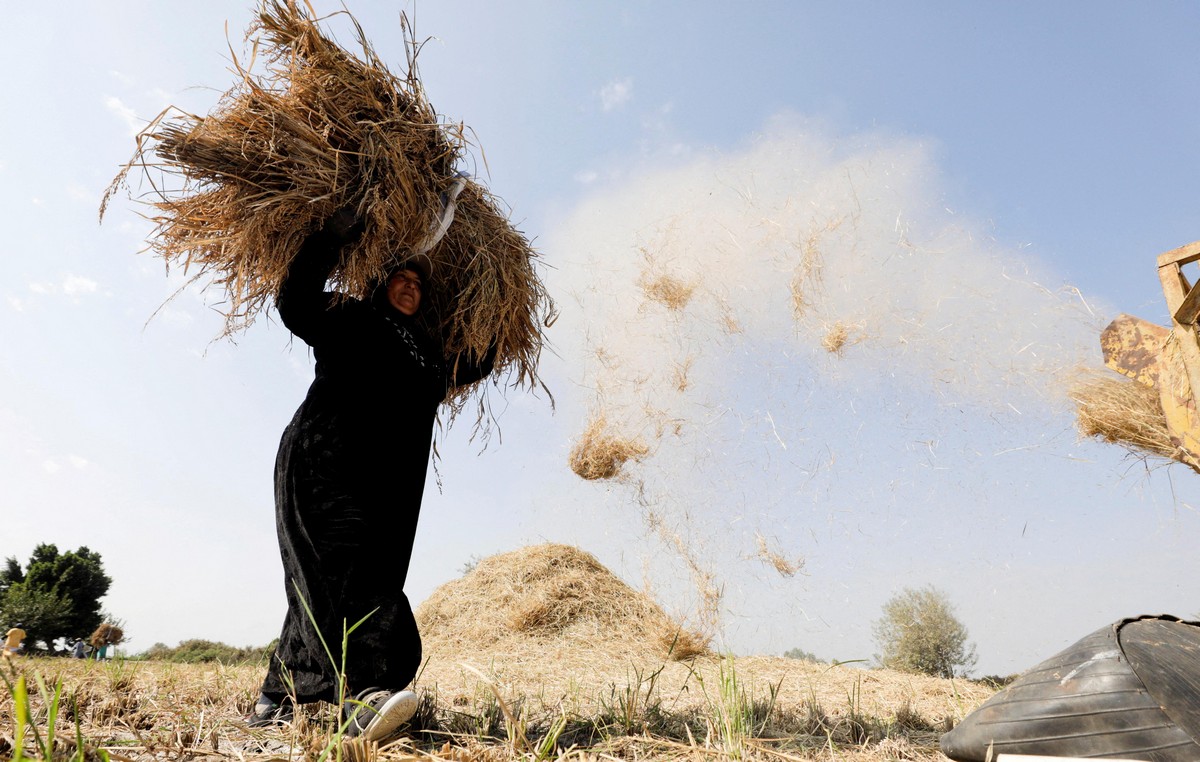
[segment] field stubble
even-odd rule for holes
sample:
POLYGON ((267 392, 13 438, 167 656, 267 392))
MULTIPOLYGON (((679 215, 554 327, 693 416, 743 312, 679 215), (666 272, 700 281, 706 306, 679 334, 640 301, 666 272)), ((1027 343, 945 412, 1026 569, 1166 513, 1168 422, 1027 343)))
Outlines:
POLYGON ((470 573, 441 587, 416 610, 427 659, 414 685, 422 700, 407 736, 379 748, 339 739, 336 706, 305 707, 290 728, 254 731, 245 725, 263 675, 263 666, 188 665, 146 661, 99 663, 60 659, 18 659, 9 670, 7 695, 0 694, 0 741, 0 760, 47 759, 95 762, 102 752, 117 760, 301 760, 305 762, 428 759, 480 762, 616 759, 847 760, 939 759, 938 736, 993 692, 974 683, 784 658, 719 656, 709 648, 710 637, 675 620, 644 593, 633 590, 582 549, 546 543, 481 560, 470 573), (30 722, 22 723, 21 678, 29 689, 30 722))
MULTIPOLYGON (((448 759, 456 762, 579 759, 749 759, 860 760, 943 759, 937 751, 938 735, 992 693, 976 683, 780 658, 699 656, 687 662, 629 660, 546 644, 548 648, 431 654, 415 686, 423 701, 409 736, 376 749, 334 740, 333 709, 325 704, 304 712, 292 728, 253 731, 244 724, 262 677, 262 667, 125 662, 103 664, 59 659, 21 659, 5 676, 14 683, 22 675, 30 691, 34 723, 44 741, 50 714, 56 714, 57 735, 55 759, 78 758, 74 730, 77 721, 89 762, 106 752, 112 759, 202 760, 448 759), (57 713, 48 711, 56 685, 62 684, 57 713)), ((0 701, 0 759, 15 759, 15 707, 11 690, 0 701)), ((25 754, 44 760, 26 734, 25 754)))

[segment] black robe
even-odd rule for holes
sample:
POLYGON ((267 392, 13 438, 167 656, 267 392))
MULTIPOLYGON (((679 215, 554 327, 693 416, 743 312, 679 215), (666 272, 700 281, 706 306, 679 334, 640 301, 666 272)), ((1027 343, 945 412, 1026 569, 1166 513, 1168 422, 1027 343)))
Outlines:
POLYGON ((337 673, 331 660, 343 661, 343 630, 368 617, 349 637, 344 656, 348 691, 357 692, 372 686, 399 691, 413 679, 422 659, 420 637, 404 588, 417 526, 437 410, 450 388, 479 380, 491 371, 494 353, 477 363, 458 361, 452 378, 440 351, 413 320, 391 307, 385 298, 339 300, 324 289, 343 241, 320 231, 309 238, 295 258, 275 302, 284 325, 313 348, 316 361, 315 380, 282 436, 275 469, 276 518, 289 609, 262 691, 275 700, 294 693, 298 702, 337 701, 337 673))

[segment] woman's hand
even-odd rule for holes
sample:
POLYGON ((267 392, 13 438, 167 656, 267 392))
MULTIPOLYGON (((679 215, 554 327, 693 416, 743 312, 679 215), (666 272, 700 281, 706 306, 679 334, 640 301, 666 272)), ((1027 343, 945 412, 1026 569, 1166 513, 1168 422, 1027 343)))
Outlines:
POLYGON ((321 232, 336 239, 342 243, 347 243, 355 240, 362 235, 365 230, 365 222, 358 217, 356 204, 348 204, 335 211, 323 224, 321 232))

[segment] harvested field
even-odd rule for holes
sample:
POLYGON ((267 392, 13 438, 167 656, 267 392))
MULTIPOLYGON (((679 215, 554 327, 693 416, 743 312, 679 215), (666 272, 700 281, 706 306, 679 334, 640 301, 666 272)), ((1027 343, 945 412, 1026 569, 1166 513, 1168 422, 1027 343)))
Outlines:
MULTIPOLYGON (((342 741, 344 758, 482 760, 537 759, 741 759, 852 760, 943 759, 936 749, 940 733, 988 697, 993 690, 974 683, 767 656, 733 658, 702 649, 680 661, 665 657, 655 633, 671 620, 653 601, 628 587, 586 553, 566 546, 543 545, 484 560, 468 575, 444 586, 419 608, 428 660, 414 687, 423 699, 411 733, 377 750, 342 741)), ((63 729, 77 723, 90 761, 99 749, 120 760, 190 760, 196 758, 242 760, 315 759, 337 742, 332 722, 333 706, 308 707, 289 729, 250 730, 244 723, 263 675, 261 666, 186 665, 127 661, 106 663, 33 658, 18 660, 4 671, 11 688, 0 696, 0 759, 11 759, 20 734, 14 726, 14 688, 20 679, 35 694, 29 702, 40 741, 26 733, 22 744, 35 760, 48 758, 35 747, 47 739, 48 714, 57 717, 59 753, 73 753, 75 740, 63 742, 63 729), (53 713, 46 698, 60 684, 62 699, 53 713)))

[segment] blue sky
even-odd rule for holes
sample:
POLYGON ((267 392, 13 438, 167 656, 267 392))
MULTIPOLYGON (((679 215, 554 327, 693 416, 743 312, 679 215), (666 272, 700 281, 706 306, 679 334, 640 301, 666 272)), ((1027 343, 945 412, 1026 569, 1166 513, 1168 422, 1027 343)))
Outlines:
MULTIPOLYGON (((870 658, 870 622, 902 586, 935 584, 947 592, 978 645, 981 673, 1020 671, 1112 619, 1143 613, 1195 614, 1195 474, 1179 466, 1148 471, 1114 447, 1077 441, 1063 388, 1075 362, 1098 362, 1096 331, 1118 311, 1165 321, 1153 257, 1198 237, 1197 69, 1189 53, 1200 12, 1184 3, 502 3, 350 4, 385 60, 403 65, 399 12, 407 9, 427 43, 419 63, 432 104, 478 136, 473 165, 537 243, 562 311, 543 370, 557 401, 509 391, 500 420, 503 437, 482 451, 460 424, 444 438, 440 490, 428 490, 408 593, 419 601, 472 558, 547 540, 578 544, 685 618, 699 609, 688 567, 659 526, 683 538, 693 561, 724 589, 719 643, 743 654, 801 647, 829 659, 870 658), (568 449, 596 409, 653 447, 621 484, 583 483, 566 468, 568 449), (806 316, 792 311, 786 290, 806 240, 821 250, 824 275, 806 316), (689 308, 674 314, 648 301, 639 284, 656 273, 682 278, 698 288, 689 308), (836 320, 852 326, 854 339, 839 358, 819 348, 821 333, 836 320), (755 555, 758 540, 806 567, 784 579, 755 555), (661 380, 682 366, 692 370, 689 388, 672 392, 661 380), (741 333, 716 327, 733 314, 741 333)), ((142 250, 149 227, 124 197, 97 226, 98 198, 133 148, 133 133, 170 103, 203 114, 230 83, 229 48, 241 55, 250 2, 22 5, 9 13, 0 137, 0 201, 6 211, 0 305, 0 554, 25 560, 38 541, 99 550, 115 582, 105 606, 127 620, 135 649, 197 637, 257 645, 275 637, 284 607, 272 522, 270 473, 278 437, 312 377, 309 357, 276 321, 262 320, 234 342, 219 341, 218 294, 187 290, 158 310, 183 281, 142 250)))

